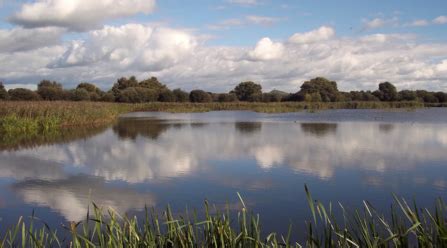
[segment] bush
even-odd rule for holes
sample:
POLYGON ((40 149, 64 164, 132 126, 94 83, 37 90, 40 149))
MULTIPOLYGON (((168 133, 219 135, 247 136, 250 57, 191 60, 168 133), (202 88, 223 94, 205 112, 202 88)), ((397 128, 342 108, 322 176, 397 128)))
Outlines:
POLYGON ((90 101, 90 95, 88 91, 86 89, 82 88, 79 88, 72 91, 72 100, 75 101, 90 101))
POLYGON ((238 101, 238 99, 236 95, 232 93, 226 94, 228 93, 223 93, 218 95, 218 102, 234 102, 238 101))
POLYGON ((104 94, 103 94, 100 99, 100 101, 107 102, 113 102, 115 101, 115 97, 113 93, 112 92, 108 92, 104 94))
POLYGON ((173 91, 174 96, 175 94, 176 102, 188 102, 189 100, 189 94, 186 92, 180 89, 176 89, 174 90, 173 91))
POLYGON ((59 100, 63 100, 64 98, 64 93, 62 85, 54 81, 52 82, 48 80, 42 80, 38 85, 37 93, 38 93, 43 100, 54 101, 59 100))
POLYGON ((325 102, 335 102, 339 100, 339 96, 340 92, 338 90, 336 81, 331 81, 322 77, 318 77, 305 82, 304 82, 299 91, 298 94, 302 96, 305 101, 317 101, 317 100, 325 102))
POLYGON ((206 102, 211 102, 212 100, 212 99, 211 95, 206 92, 202 90, 192 90, 190 94, 190 101, 193 102, 201 103, 206 102))
POLYGON ((246 81, 248 82, 243 82, 236 86, 232 92, 229 92, 235 94, 239 100, 244 101, 259 101, 261 100, 262 90, 262 86, 251 81, 246 81))
POLYGON ((5 88, 2 82, 0 82, 0 100, 7 100, 8 98, 8 93, 5 88))
POLYGON ((174 102, 176 101, 176 97, 172 91, 168 90, 163 90, 165 91, 162 91, 159 95, 158 101, 163 102, 174 102))
POLYGON ((15 101, 36 101, 41 100, 41 99, 40 95, 33 91, 28 89, 22 88, 15 88, 17 89, 12 89, 8 91, 9 99, 15 101))

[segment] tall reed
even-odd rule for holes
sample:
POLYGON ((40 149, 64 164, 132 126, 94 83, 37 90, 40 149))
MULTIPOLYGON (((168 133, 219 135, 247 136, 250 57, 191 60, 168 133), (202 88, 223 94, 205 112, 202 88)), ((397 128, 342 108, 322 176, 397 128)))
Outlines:
POLYGON ((145 218, 139 219, 134 216, 121 215, 112 209, 105 209, 92 204, 92 213, 88 212, 84 221, 68 223, 61 232, 53 230, 43 221, 32 215, 27 222, 22 216, 16 224, 11 227, 1 237, 0 247, 372 247, 447 247, 446 203, 438 199, 433 212, 428 209, 419 209, 415 203, 411 206, 404 200, 395 196, 389 218, 375 210, 369 202, 363 200, 363 208, 350 212, 340 203, 336 214, 335 208, 330 202, 326 207, 319 201, 314 201, 307 187, 305 187, 310 213, 310 220, 306 222, 306 233, 297 234, 298 237, 304 237, 303 242, 299 243, 292 240, 292 227, 285 236, 274 233, 262 236, 261 216, 251 213, 238 193, 241 206, 236 215, 230 213, 230 209, 228 205, 223 212, 205 201, 203 218, 199 220, 197 211, 187 212, 181 216, 175 216, 169 206, 160 216, 154 209, 145 209, 145 218))

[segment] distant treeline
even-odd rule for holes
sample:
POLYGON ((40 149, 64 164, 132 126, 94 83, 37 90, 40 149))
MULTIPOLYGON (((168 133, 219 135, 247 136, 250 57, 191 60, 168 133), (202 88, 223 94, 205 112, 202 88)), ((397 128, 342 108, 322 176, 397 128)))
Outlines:
POLYGON ((133 75, 131 78, 119 78, 109 91, 103 91, 93 84, 89 83, 80 83, 75 89, 65 90, 61 84, 54 81, 43 80, 38 85, 37 91, 21 88, 6 90, 0 81, 0 100, 23 101, 58 101, 62 100, 73 101, 92 101, 133 103, 152 102, 235 102, 239 101, 258 102, 280 102, 295 101, 320 102, 378 101, 417 101, 427 103, 447 103, 447 93, 441 92, 433 92, 422 90, 406 90, 398 91, 394 85, 388 82, 380 83, 376 91, 357 91, 343 92, 338 90, 336 82, 319 76, 303 83, 298 92, 291 93, 275 90, 266 93, 262 91, 262 85, 249 81, 241 83, 228 93, 213 93, 197 89, 189 92, 179 89, 172 90, 162 83, 155 77, 139 81, 133 75))

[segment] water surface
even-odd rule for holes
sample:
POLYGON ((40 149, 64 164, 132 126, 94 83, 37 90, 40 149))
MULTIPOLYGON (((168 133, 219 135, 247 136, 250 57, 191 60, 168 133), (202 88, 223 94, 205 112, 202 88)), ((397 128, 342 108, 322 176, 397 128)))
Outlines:
POLYGON ((286 233, 289 223, 302 227, 310 215, 304 193, 304 183, 309 186, 315 198, 328 202, 341 202, 349 208, 360 207, 363 200, 368 200, 378 209, 386 212, 391 202, 391 193, 417 200, 421 206, 431 206, 436 198, 445 196, 447 185, 447 110, 439 108, 409 111, 355 110, 335 110, 312 113, 264 114, 249 112, 219 112, 184 114, 152 113, 134 113, 123 116, 113 127, 100 129, 53 142, 28 142, 24 145, 10 147, 0 145, 0 191, 0 224, 2 228, 16 222, 19 216, 34 213, 52 225, 84 219, 89 202, 94 201, 99 205, 112 207, 120 212, 140 215, 145 205, 162 209, 169 203, 177 213, 181 212, 186 208, 201 208, 206 198, 220 207, 227 203, 235 210, 240 207, 236 192, 240 192, 250 209, 260 214, 265 230, 286 233))

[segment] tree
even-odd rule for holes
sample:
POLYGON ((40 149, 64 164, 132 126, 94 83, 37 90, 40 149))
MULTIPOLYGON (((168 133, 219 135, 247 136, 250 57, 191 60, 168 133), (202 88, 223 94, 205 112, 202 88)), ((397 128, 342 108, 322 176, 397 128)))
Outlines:
POLYGON ((174 102, 176 101, 176 97, 172 91, 168 90, 163 90, 165 91, 162 91, 159 95, 158 101, 163 102, 174 102))
POLYGON ((17 89, 12 89, 8 91, 9 99, 15 101, 36 101, 41 100, 41 99, 40 95, 33 91, 28 89, 22 88, 15 88, 17 89))
POLYGON ((89 95, 90 100, 93 101, 99 101, 104 93, 95 85, 90 83, 85 83, 85 82, 79 84, 76 89, 83 89, 87 91, 89 95))
POLYGON ((0 82, 0 100, 7 100, 8 98, 8 93, 5 88, 2 82, 0 82))
POLYGON ((320 97, 322 102, 333 102, 338 101, 340 93, 337 88, 337 84, 335 81, 331 81, 322 77, 318 77, 305 82, 304 82, 301 87, 299 92, 297 94, 301 95, 303 100, 315 99, 311 101, 317 101, 320 97))
POLYGON ((113 93, 112 92, 108 92, 104 94, 103 94, 100 99, 100 101, 107 102, 113 102, 115 101, 115 97, 113 93))
POLYGON ((52 101, 59 100, 63 100, 64 98, 64 94, 62 85, 54 81, 44 80, 42 80, 38 85, 37 93, 40 95, 43 100, 52 101))
POLYGON ((392 84, 388 82, 384 82, 379 84, 379 90, 372 93, 382 101, 395 101, 398 99, 398 95, 396 87, 392 84))
POLYGON ((72 99, 70 100, 77 101, 90 101, 90 93, 84 88, 77 88, 72 91, 72 99))
POLYGON ((138 87, 138 82, 135 76, 131 76, 128 80, 126 77, 123 77, 117 80, 117 81, 111 89, 116 98, 117 97, 118 97, 121 91, 131 87, 138 87))
POLYGON ((240 101, 258 101, 261 99, 262 91, 262 86, 251 81, 246 81, 248 82, 242 82, 237 86, 234 89, 231 93, 234 93, 240 101))
POLYGON ((421 99, 423 102, 430 103, 438 103, 439 101, 437 97, 436 97, 434 92, 429 92, 425 90, 417 90, 416 93, 417 97, 421 99))
POLYGON ((435 95, 440 103, 444 103, 447 102, 447 93, 441 92, 436 92, 435 95))
POLYGON ((174 97, 175 95, 176 102, 188 102, 189 100, 189 94, 186 92, 180 89, 174 89, 173 91, 174 97))
POLYGON ((157 78, 155 77, 151 77, 151 78, 144 80, 139 83, 139 87, 146 88, 160 92, 167 90, 168 90, 167 86, 159 82, 157 78))
POLYGON ((194 90, 190 92, 190 101, 193 102, 199 103, 206 102, 210 102, 212 101, 212 97, 206 92, 202 90, 194 90))
POLYGON ((218 102, 234 102, 238 101, 238 100, 237 96, 233 93, 228 93, 230 94, 224 93, 218 95, 218 102))
POLYGON ((398 100, 403 101, 413 101, 417 100, 417 96, 416 92, 409 90, 403 90, 399 92, 398 93, 398 100))

